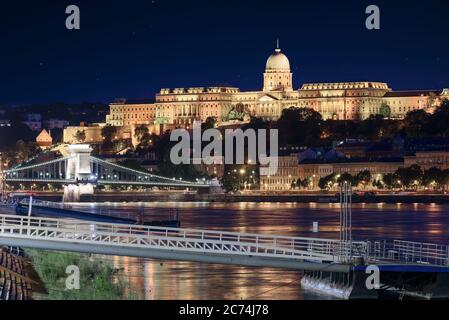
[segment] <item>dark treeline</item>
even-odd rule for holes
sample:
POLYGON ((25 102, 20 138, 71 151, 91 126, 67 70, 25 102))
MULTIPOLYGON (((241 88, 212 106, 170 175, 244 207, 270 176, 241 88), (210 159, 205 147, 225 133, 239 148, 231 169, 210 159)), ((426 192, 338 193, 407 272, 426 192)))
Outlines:
POLYGON ((372 115, 368 119, 360 121, 347 121, 323 120, 322 115, 312 109, 302 108, 289 108, 284 110, 276 125, 279 130, 279 135, 280 145, 285 147, 292 146, 305 146, 309 147, 318 146, 330 146, 331 142, 336 141, 341 141, 347 139, 353 139, 378 140, 386 138, 393 138, 398 135, 407 138, 442 137, 449 137, 449 101, 445 100, 434 114, 430 114, 423 110, 410 111, 403 120, 394 120, 386 119, 381 115, 372 115))
MULTIPOLYGON (((373 186, 379 189, 386 189, 390 190, 394 189, 411 190, 445 190, 449 183, 449 170, 444 170, 434 167, 427 170, 422 170, 418 165, 413 165, 412 167, 400 168, 394 172, 379 176, 372 176, 372 173, 368 170, 363 171, 354 176, 348 173, 337 174, 336 173, 320 178, 318 185, 321 190, 329 190, 336 187, 343 182, 350 182, 353 186, 358 187, 373 186)), ((305 179, 292 183, 292 189, 306 189, 310 187, 312 182, 310 177, 305 179)))
POLYGON ((10 120, 14 123, 23 121, 24 115, 27 114, 41 114, 44 120, 55 118, 69 121, 71 125, 76 125, 82 122, 93 123, 100 122, 104 122, 105 116, 108 113, 109 107, 108 105, 100 102, 96 103, 86 102, 74 104, 70 104, 59 102, 55 102, 57 103, 23 106, 6 108, 4 118, 10 120))

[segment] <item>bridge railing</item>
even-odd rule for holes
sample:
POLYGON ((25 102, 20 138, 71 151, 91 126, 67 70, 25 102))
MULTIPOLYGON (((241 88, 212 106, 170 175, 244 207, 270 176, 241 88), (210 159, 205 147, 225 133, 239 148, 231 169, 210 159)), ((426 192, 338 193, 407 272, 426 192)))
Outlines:
MULTIPOLYGON (((341 243, 337 240, 275 236, 244 233, 224 232, 207 230, 168 228, 116 224, 90 223, 73 220, 64 220, 43 218, 10 216, 2 215, 0 219, 0 236, 24 237, 28 239, 33 239, 91 243, 107 245, 134 246, 161 249, 179 250, 196 252, 261 256, 308 260, 313 261, 341 262, 340 257, 341 243)), ((354 250, 366 250, 366 245, 362 242, 353 242, 354 250)))

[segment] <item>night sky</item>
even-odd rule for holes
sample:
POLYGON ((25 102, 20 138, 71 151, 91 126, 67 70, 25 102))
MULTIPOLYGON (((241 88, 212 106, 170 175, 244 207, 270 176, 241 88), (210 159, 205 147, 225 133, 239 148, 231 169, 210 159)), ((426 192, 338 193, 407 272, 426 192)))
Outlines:
POLYGON ((388 82, 393 89, 438 89, 449 86, 449 0, 407 1, 403 0, 377 1, 325 1, 243 0, 173 1, 168 0, 124 1, 82 0, 24 1, 2 1, 0 8, 0 58, 0 105, 35 104, 57 102, 111 101, 117 98, 153 98, 160 88, 224 85, 236 86, 243 90, 261 90, 266 59, 273 51, 278 37, 284 53, 289 57, 294 75, 294 88, 305 82, 370 81, 388 82), (370 31, 365 28, 365 9, 370 3, 379 5, 381 12, 381 31, 370 31), (71 4, 79 5, 81 12, 81 31, 70 31, 65 28, 65 7, 71 4))

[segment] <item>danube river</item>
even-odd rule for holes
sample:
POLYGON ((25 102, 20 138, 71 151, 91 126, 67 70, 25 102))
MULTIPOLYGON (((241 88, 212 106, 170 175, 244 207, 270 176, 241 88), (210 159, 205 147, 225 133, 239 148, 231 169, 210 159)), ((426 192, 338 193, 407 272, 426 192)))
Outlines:
MULTIPOLYGON (((327 299, 327 297, 303 291, 299 286, 300 272, 278 269, 245 267, 168 261, 161 261, 122 257, 103 257, 99 259, 109 259, 121 270, 120 275, 127 281, 130 292, 133 296, 144 299, 327 299)), ((94 212, 107 211, 125 213, 144 213, 146 219, 155 220, 166 217, 173 208, 179 209, 183 227, 192 228, 278 235, 338 238, 339 224, 339 205, 331 204, 259 203, 189 203, 161 202, 154 203, 88 204, 76 205, 79 210, 94 212), (319 222, 319 234, 312 233, 313 221, 319 222)), ((353 209, 353 234, 355 239, 362 240, 370 239, 374 240, 395 239, 449 244, 449 205, 399 204, 354 204, 353 209)))

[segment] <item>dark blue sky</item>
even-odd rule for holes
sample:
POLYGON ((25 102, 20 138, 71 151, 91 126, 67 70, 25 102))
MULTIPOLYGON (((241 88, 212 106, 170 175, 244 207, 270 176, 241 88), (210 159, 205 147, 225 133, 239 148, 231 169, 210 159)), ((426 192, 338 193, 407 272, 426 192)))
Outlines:
POLYGON ((224 84, 236 86, 243 90, 260 89, 266 60, 275 47, 276 38, 280 38, 281 46, 291 61, 295 89, 305 82, 355 81, 361 80, 386 81, 395 89, 437 89, 449 86, 449 0, 408 1, 402 0, 378 1, 337 1, 235 0, 213 1, 138 0, 118 1, 90 0, 27 1, 17 0, 10 4, 2 3, 0 7, 0 105, 34 104, 60 101, 69 102, 98 101, 108 102, 118 97, 135 98, 152 98, 161 87, 206 86, 224 84), (370 4, 378 4, 381 10, 381 31, 368 31, 365 27, 365 7, 370 4), (81 11, 81 31, 65 30, 65 7, 70 4, 78 4, 81 11))

